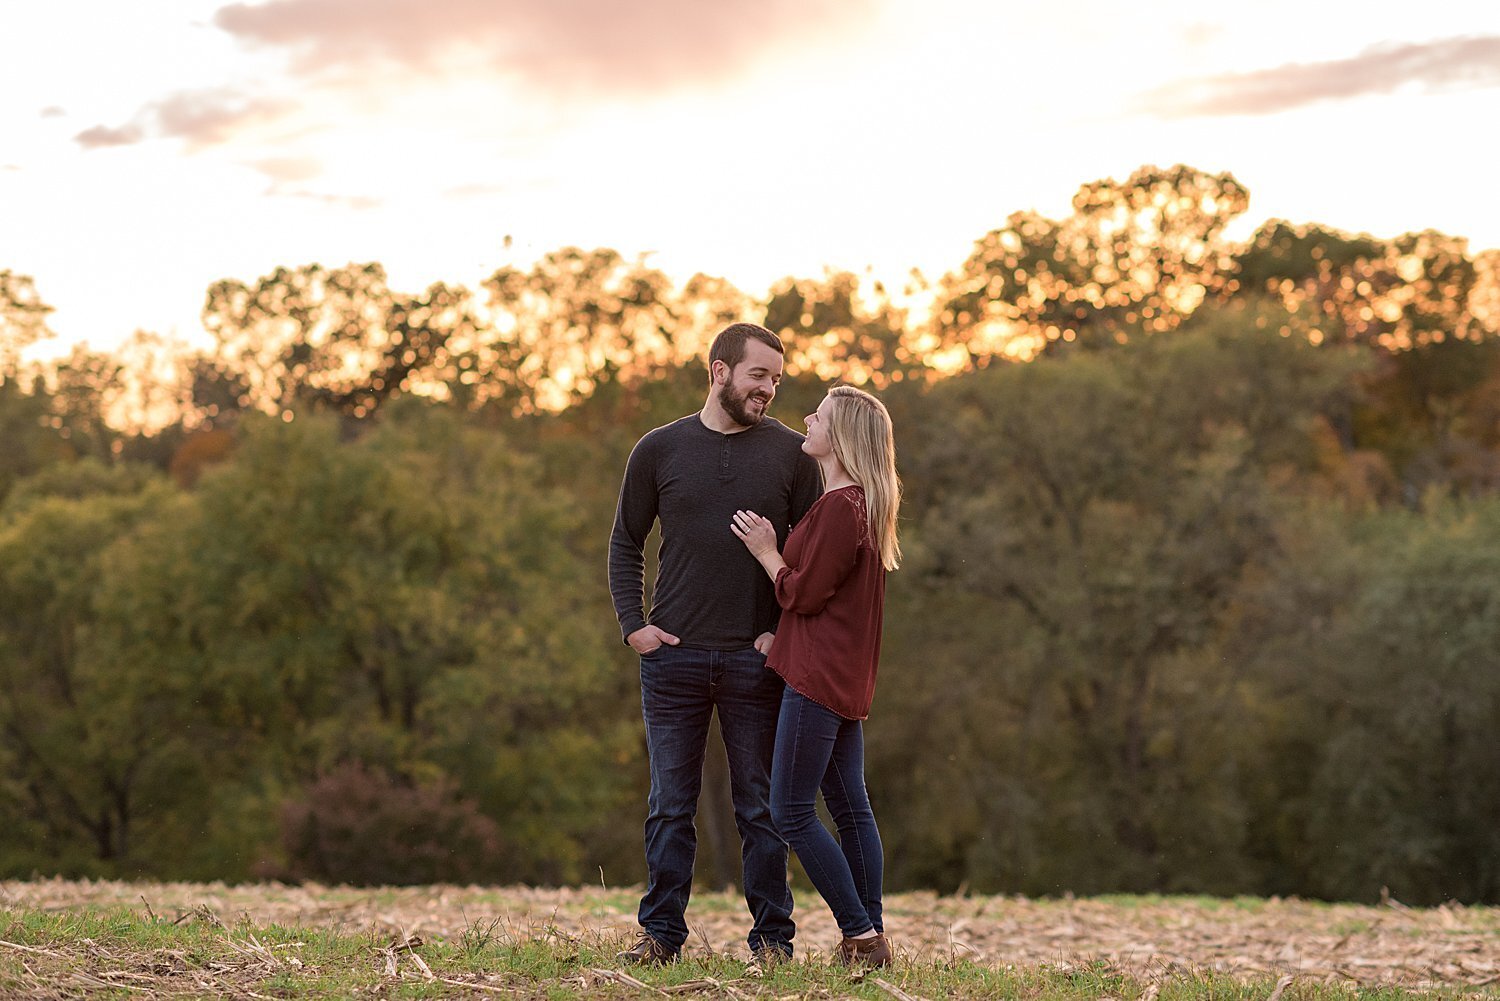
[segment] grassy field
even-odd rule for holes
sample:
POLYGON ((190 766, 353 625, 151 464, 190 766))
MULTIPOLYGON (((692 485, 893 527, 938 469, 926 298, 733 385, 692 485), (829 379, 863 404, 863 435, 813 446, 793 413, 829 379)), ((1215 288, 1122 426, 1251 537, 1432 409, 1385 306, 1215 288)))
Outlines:
POLYGON ((899 960, 890 970, 852 976, 826 960, 838 938, 825 909, 810 893, 799 898, 798 960, 764 969, 750 962, 742 940, 749 921, 742 900, 725 893, 698 893, 688 916, 695 933, 682 963, 659 969, 621 969, 612 956, 632 936, 636 890, 427 887, 362 890, 282 885, 148 884, 39 881, 0 884, 0 997, 51 999, 87 997, 394 998, 588 998, 656 996, 759 998, 959 998, 1304 1001, 1418 996, 1500 998, 1500 908, 1329 905, 1285 900, 1127 897, 1067 900, 904 894, 889 898, 887 923, 899 960))

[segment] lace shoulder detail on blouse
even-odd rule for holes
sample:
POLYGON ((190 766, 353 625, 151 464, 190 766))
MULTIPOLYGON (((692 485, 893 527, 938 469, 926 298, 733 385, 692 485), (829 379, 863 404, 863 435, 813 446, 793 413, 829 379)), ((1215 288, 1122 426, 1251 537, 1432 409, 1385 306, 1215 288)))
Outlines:
POLYGON ((870 528, 868 512, 865 493, 862 486, 841 491, 842 497, 854 512, 858 526, 857 546, 861 548, 874 549, 874 543, 870 528))

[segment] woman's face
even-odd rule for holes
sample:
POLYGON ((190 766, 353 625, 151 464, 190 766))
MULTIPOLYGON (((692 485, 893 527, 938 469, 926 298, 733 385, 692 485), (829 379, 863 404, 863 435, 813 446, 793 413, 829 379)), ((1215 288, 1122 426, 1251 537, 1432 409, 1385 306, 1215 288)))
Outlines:
POLYGON ((825 397, 816 411, 804 418, 807 429, 807 435, 802 447, 802 451, 815 458, 820 459, 830 456, 833 452, 829 436, 829 417, 832 407, 831 397, 825 397))

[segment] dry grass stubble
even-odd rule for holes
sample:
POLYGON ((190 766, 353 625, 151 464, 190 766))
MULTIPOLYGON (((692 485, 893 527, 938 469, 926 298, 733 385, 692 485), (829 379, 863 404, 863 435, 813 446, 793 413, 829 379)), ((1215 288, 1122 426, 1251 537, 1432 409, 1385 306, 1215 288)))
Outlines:
MULTIPOLYGON (((1407 908, 1394 901, 1379 906, 1329 905, 1303 901, 1133 897, 1057 900, 908 893, 887 898, 887 929, 902 958, 913 963, 965 961, 996 968, 1107 969, 1150 985, 1175 976, 1214 974, 1242 981, 1277 980, 1373 987, 1476 989, 1490 995, 1500 983, 1500 909, 1471 907, 1407 908)), ((274 925, 349 935, 360 934, 381 945, 372 957, 390 976, 440 980, 416 951, 422 941, 460 944, 500 933, 518 942, 537 934, 609 947, 633 934, 636 890, 501 888, 441 886, 365 889, 281 885, 165 884, 44 880, 0 883, 0 926, 10 911, 61 914, 126 908, 174 924, 189 921, 215 927, 232 950, 217 970, 198 970, 195 990, 257 996, 251 986, 283 972, 292 977, 301 963, 294 948, 263 945, 252 930, 274 925)), ((182 988, 192 987, 183 957, 166 947, 129 960, 100 954, 45 996, 76 996, 110 988, 123 994, 155 992, 149 984, 178 974, 182 988)), ((743 940, 749 921, 742 899, 729 893, 698 892, 688 915, 694 931, 686 956, 749 959, 743 940)), ((799 893, 799 956, 823 962, 838 940, 831 918, 814 893, 799 893)), ((592 968, 576 975, 598 987, 613 984, 632 990, 628 973, 592 968)), ((0 952, 45 965, 47 950, 7 942, 0 934, 0 952)), ((504 987, 450 979, 445 982, 480 994, 504 987)))

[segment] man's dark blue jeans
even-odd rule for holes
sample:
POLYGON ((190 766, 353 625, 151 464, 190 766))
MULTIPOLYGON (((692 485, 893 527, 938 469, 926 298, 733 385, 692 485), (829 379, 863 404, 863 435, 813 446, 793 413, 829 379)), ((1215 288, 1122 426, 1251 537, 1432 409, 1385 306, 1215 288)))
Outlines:
POLYGON ((841 717, 787 685, 780 710, 770 799, 775 823, 796 852, 809 877, 831 909, 843 935, 851 937, 873 930, 883 932, 882 901, 883 849, 865 786, 862 723, 841 717), (820 787, 839 835, 836 842, 816 814, 816 797, 820 787))
POLYGON ((678 952, 689 935, 684 915, 690 897, 696 851, 695 815, 699 798, 711 714, 716 708, 727 754, 736 825, 741 839, 744 893, 754 921, 747 940, 753 953, 772 948, 790 957, 795 928, 791 916, 793 903, 787 878, 788 848, 772 822, 769 804, 770 774, 776 726, 784 685, 780 677, 765 666, 765 656, 754 650, 715 651, 663 646, 641 658, 642 701, 650 763, 651 788, 644 834, 649 883, 638 914, 640 926, 669 951, 678 952))

